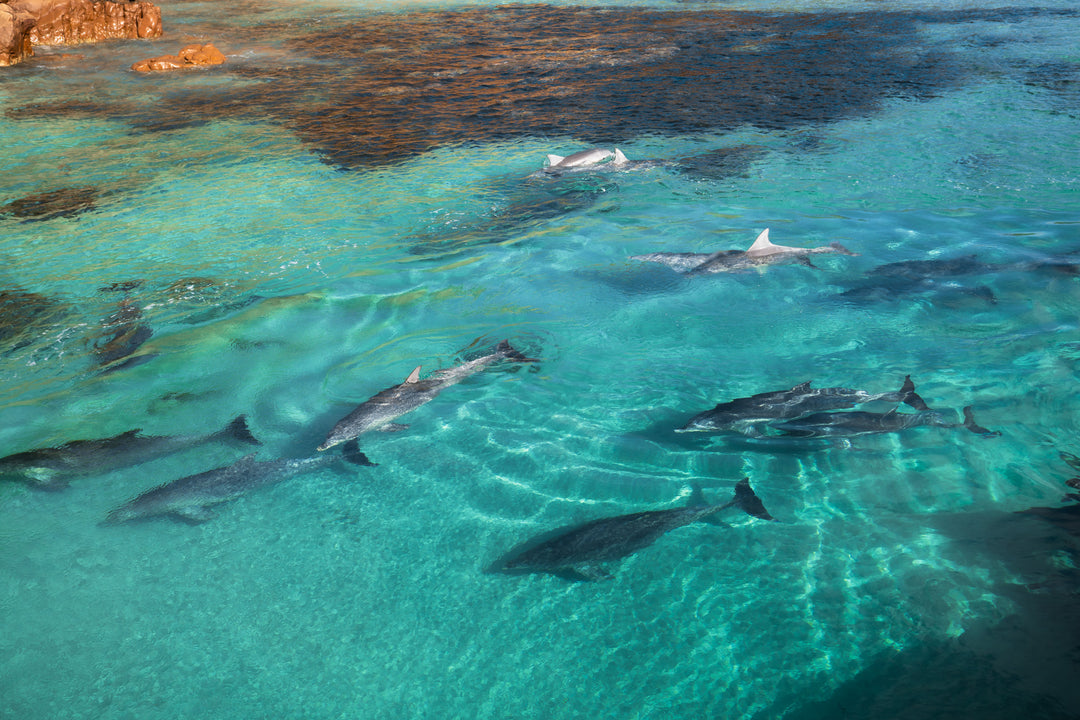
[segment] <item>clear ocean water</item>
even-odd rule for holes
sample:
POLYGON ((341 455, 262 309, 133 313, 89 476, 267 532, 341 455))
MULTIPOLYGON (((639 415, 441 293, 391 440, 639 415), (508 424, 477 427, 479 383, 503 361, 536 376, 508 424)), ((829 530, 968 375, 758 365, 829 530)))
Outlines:
POLYGON ((376 468, 326 464, 223 504, 201 525, 164 518, 106 526, 108 512, 147 489, 236 461, 249 450, 215 442, 74 478, 61 493, 0 481, 0 718, 93 718, 1067 718, 1080 716, 1077 512, 1063 453, 1079 454, 1080 277, 1080 12, 1074 3, 680 2, 594 4, 167 2, 163 39, 48 49, 0 74, 0 456, 138 430, 152 436, 208 435, 245 413, 264 459, 309 457, 339 417, 420 365, 424 374, 451 367, 505 338, 541 363, 491 366, 401 419, 409 429, 359 438, 376 468), (735 435, 675 434, 691 416, 725 401, 802 383, 892 392, 909 375, 929 407, 958 414, 967 405, 996 438, 940 426, 820 442, 761 442, 735 435), (593 582, 484 572, 499 557, 528 538, 590 519, 685 505, 696 482, 718 503, 746 476, 777 523, 726 510, 723 525, 689 524, 607 568, 615 579, 593 582), (767 227, 774 243, 808 248, 838 241, 855 253, 732 273, 688 277, 631 255, 744 249, 767 227), (193 41, 215 43, 229 61, 207 70, 146 77, 127 68, 193 41), (638 166, 534 178, 546 156, 616 146, 638 166), (898 277, 876 267, 932 261, 898 277))

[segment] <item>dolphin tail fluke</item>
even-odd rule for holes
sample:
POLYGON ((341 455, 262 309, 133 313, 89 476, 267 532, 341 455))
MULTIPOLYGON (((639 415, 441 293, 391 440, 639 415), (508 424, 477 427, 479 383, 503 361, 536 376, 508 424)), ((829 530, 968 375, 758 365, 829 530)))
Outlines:
POLYGON ((986 437, 996 437, 1002 434, 998 431, 992 431, 977 424, 973 416, 972 406, 965 406, 963 410, 964 421, 963 426, 970 431, 976 434, 986 437))
POLYGON ((223 436, 228 439, 243 443, 258 446, 263 445, 252 433, 247 423, 246 415, 238 415, 223 431, 223 436))
POLYGON ((754 517, 765 520, 776 520, 768 512, 760 499, 751 488, 748 479, 744 477, 736 485, 734 498, 731 503, 737 506, 748 514, 754 517))
POLYGON ((373 467, 378 465, 372 462, 359 448, 358 441, 354 439, 344 444, 342 448, 342 456, 346 462, 360 466, 373 467))
POLYGON ((915 386, 909 375, 907 375, 899 393, 900 401, 908 405, 919 412, 929 411, 930 409, 923 399, 915 391, 915 386))
POLYGON ((508 340, 503 340, 495 347, 495 352, 503 356, 505 359, 516 362, 539 362, 539 359, 526 356, 515 348, 511 346, 508 340))

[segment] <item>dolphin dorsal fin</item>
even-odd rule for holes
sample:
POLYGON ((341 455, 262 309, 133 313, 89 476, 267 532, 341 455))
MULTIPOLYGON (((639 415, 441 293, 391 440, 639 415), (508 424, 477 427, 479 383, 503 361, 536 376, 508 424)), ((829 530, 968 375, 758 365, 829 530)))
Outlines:
POLYGON ((627 157, 617 148, 614 148, 614 157, 611 163, 617 165, 621 165, 627 163, 628 161, 627 157))
POLYGON ((752 245, 746 250, 747 254, 761 254, 766 253, 776 246, 773 245, 769 239, 769 229, 767 228, 759 234, 752 245))
POLYGON ((420 371, 422 366, 417 366, 409 375, 404 382, 404 384, 410 384, 418 382, 419 378, 420 371))
POLYGON ((791 392, 801 392, 810 391, 811 387, 812 380, 808 380, 793 387, 791 392))
POLYGON ((546 156, 549 167, 557 165, 565 159, 563 156, 553 154, 549 154, 546 156))

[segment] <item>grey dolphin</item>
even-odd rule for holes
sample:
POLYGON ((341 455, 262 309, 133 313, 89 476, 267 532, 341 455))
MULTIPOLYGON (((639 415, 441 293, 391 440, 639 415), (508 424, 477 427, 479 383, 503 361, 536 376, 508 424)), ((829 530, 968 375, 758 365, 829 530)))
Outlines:
POLYGON ((497 345, 490 353, 447 369, 437 371, 422 380, 419 376, 420 366, 416 367, 402 383, 383 390, 362 403, 335 425, 318 449, 323 451, 342 443, 354 440, 361 434, 374 430, 397 431, 408 427, 392 422, 397 418, 431 401, 443 390, 458 383, 498 361, 535 362, 536 359, 527 357, 512 347, 505 339, 497 345))
POLYGON ((963 422, 955 422, 955 416, 926 408, 914 413, 901 413, 894 409, 886 413, 877 413, 862 411, 814 413, 800 418, 770 425, 789 437, 806 438, 829 437, 847 437, 869 434, 878 434, 902 431, 914 427, 928 426, 947 427, 963 427, 974 433, 987 437, 999 436, 1001 432, 991 431, 975 423, 971 405, 963 408, 963 422))
POLYGON ((684 507, 641 512, 599 519, 580 525, 562 529, 534 538, 513 550, 490 567, 487 571, 514 574, 541 572, 553 574, 570 579, 587 580, 606 579, 612 577, 600 564, 619 560, 650 545, 669 531, 707 518, 735 504, 752 516, 766 520, 774 520, 751 488, 746 477, 736 484, 734 498, 727 503, 710 505, 705 503, 700 488, 695 487, 690 504, 684 507))
POLYGON ((777 264, 796 262, 813 267, 808 256, 813 254, 834 253, 849 255, 857 255, 835 241, 828 246, 808 248, 800 248, 773 244, 769 239, 769 229, 764 229, 746 251, 724 250, 710 254, 694 253, 669 253, 663 252, 631 256, 630 259, 664 264, 688 276, 725 272, 777 264))
POLYGON ((262 445, 250 432, 244 415, 239 415, 222 430, 207 435, 153 436, 142 435, 138 428, 109 438, 71 441, 55 447, 37 449, 16 453, 0 458, 0 477, 18 480, 38 489, 59 490, 65 489, 73 477, 105 473, 117 469, 141 464, 152 459, 177 452, 209 442, 223 442, 262 445))
POLYGON ((549 153, 546 157, 546 163, 537 174, 559 175, 568 172, 598 169, 596 168, 613 169, 621 169, 628 165, 629 161, 619 149, 592 148, 577 152, 565 157, 549 153))
POLYGON ((760 434, 760 425, 771 421, 795 418, 815 412, 849 408, 859 404, 880 400, 891 402, 906 402, 915 406, 919 404, 925 405, 915 393, 915 388, 910 376, 906 376, 900 391, 871 394, 863 390, 839 387, 825 388, 810 388, 811 380, 787 390, 766 392, 718 404, 713 409, 697 414, 675 432, 721 432, 732 431, 744 434, 760 434))
POLYGON ((343 458, 353 464, 371 466, 371 462, 359 450, 338 455, 327 455, 298 459, 278 459, 266 461, 256 461, 254 452, 230 465, 178 479, 143 493, 110 512, 104 524, 114 524, 153 517, 170 516, 192 523, 202 523, 215 517, 213 506, 232 500, 250 491, 281 482, 303 473, 338 462, 343 458))

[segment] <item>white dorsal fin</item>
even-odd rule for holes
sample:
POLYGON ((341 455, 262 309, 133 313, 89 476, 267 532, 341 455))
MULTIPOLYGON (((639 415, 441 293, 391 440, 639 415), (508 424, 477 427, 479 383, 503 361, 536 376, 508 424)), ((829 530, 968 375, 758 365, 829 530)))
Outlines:
POLYGON ((624 164, 628 162, 628 160, 624 154, 616 147, 614 150, 614 158, 611 162, 619 165, 624 164))
POLYGON ((759 234, 752 245, 745 251, 749 254, 759 254, 766 253, 771 249, 775 247, 769 240, 769 229, 767 228, 759 234))
POLYGON ((557 165, 565 159, 563 156, 552 154, 547 154, 547 161, 549 167, 557 165))
POLYGON ((409 375, 404 382, 404 384, 410 384, 418 382, 421 366, 417 366, 409 375))

